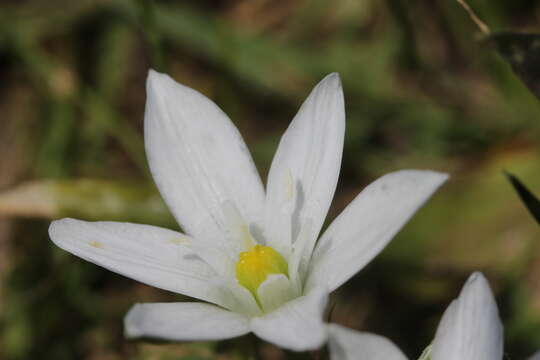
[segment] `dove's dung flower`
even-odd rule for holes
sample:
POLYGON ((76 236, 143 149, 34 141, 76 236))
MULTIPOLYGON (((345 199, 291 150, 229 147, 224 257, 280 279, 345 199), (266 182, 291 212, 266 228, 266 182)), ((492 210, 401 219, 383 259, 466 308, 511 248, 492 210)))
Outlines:
POLYGON ((197 91, 177 83, 166 75, 150 71, 147 83, 147 101, 145 115, 145 144, 149 165, 157 186, 184 233, 147 225, 107 222, 86 222, 70 219, 55 221, 50 228, 51 239, 60 247, 87 260, 147 284, 205 301, 135 305, 125 318, 126 334, 131 337, 144 336, 175 340, 213 340, 229 338, 252 332, 264 339, 285 348, 300 350, 315 349, 325 342, 327 329, 321 318, 328 294, 346 281, 378 254, 414 213, 446 179, 447 175, 431 171, 405 170, 385 175, 364 189, 333 222, 319 239, 319 235, 337 184, 342 154, 345 124, 344 100, 339 75, 331 74, 318 84, 304 103, 282 138, 271 166, 265 191, 244 141, 235 126, 215 104, 197 91))

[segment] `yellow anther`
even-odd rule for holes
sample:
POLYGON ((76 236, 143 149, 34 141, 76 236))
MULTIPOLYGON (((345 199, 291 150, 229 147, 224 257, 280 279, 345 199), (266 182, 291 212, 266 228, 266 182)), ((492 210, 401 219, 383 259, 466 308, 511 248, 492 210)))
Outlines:
POLYGON ((263 283, 270 274, 283 274, 288 276, 288 266, 286 261, 281 254, 269 246, 256 245, 248 251, 242 252, 236 265, 236 274, 238 282, 247 289, 257 298, 257 290, 261 283, 263 283))

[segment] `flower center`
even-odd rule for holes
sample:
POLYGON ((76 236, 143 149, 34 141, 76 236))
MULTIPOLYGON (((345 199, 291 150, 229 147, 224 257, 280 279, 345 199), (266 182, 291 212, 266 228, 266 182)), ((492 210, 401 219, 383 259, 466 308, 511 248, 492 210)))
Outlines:
POLYGON ((257 290, 261 283, 263 283, 270 274, 283 274, 288 277, 288 264, 281 254, 269 246, 255 245, 249 250, 241 253, 238 261, 236 265, 236 276, 239 283, 250 291, 257 300, 257 290))

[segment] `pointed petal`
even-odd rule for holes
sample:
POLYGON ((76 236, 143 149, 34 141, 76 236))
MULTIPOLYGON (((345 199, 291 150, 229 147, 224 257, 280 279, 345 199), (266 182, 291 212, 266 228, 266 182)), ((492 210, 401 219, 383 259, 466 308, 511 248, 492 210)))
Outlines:
POLYGON ((481 273, 474 273, 469 278, 457 299, 452 302, 445 312, 437 330, 432 349, 432 360, 441 360, 470 359, 479 360, 501 360, 503 356, 503 328, 498 314, 498 310, 489 285, 481 273))
POLYGON ((313 238, 318 236, 334 194, 341 164, 345 124, 345 116, 343 94, 339 75, 335 73, 327 76, 315 87, 300 109, 283 136, 271 166, 268 178, 266 216, 265 229, 269 232, 268 237, 275 248, 290 247, 291 243, 276 245, 291 236, 279 232, 292 232, 293 240, 299 232, 299 228, 307 219, 311 219, 313 228, 313 238), (280 212, 291 193, 291 185, 296 193, 292 223, 292 228, 284 228, 275 215, 280 212), (294 183, 290 184, 288 180, 293 179, 294 183))
POLYGON ((327 337, 326 328, 322 320, 322 315, 328 299, 327 292, 319 288, 315 288, 305 296, 299 297, 283 305, 276 310, 261 317, 256 317, 251 320, 251 330, 259 337, 280 347, 296 351, 304 351, 316 349, 322 346, 327 337))
POLYGON ((377 335, 369 333, 356 331, 334 324, 329 324, 329 347, 331 360, 408 360, 397 346, 387 338, 377 335))
POLYGON ((404 170, 385 175, 365 188, 330 225, 317 244, 313 255, 308 282, 308 287, 320 284, 327 286, 331 292, 346 281, 361 269, 379 253, 418 209, 447 178, 446 174, 431 171, 411 170, 404 170))
POLYGON ((257 291, 258 297, 265 312, 271 312, 280 306, 293 298, 294 294, 292 290, 290 281, 284 274, 272 274, 260 285, 257 291))
POLYGON ((259 306, 251 292, 241 285, 238 282, 236 278, 229 278, 225 283, 227 289, 230 293, 231 297, 231 306, 227 307, 229 310, 250 316, 259 316, 262 312, 259 306))
POLYGON ((67 218, 50 223, 49 233, 52 240, 59 247, 86 260, 123 275, 152 286, 223 305, 223 300, 213 282, 217 275, 213 269, 204 262, 186 246, 192 239, 181 233, 166 229, 147 225, 113 222, 88 222, 67 218))
POLYGON ((260 179, 244 141, 236 128, 226 115, 210 100, 198 92, 176 82, 168 76, 151 70, 147 82, 147 99, 145 115, 145 145, 150 168, 155 181, 162 195, 185 232, 199 239, 222 239, 227 224, 222 209, 222 202, 230 201, 241 211, 242 215, 249 223, 261 223, 264 203, 264 190, 260 179))
POLYGON ((227 339, 243 335, 249 332, 249 318, 243 315, 224 310, 216 306, 202 303, 151 303, 149 304, 136 304, 129 311, 124 319, 125 335, 130 338, 147 337, 178 341, 198 341, 227 339))

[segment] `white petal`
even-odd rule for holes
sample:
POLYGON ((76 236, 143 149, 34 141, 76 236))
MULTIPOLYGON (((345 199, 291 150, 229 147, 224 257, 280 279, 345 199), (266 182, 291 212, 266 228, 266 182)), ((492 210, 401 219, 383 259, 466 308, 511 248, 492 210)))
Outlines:
POLYGON ((250 316, 256 316, 261 315, 262 312, 251 292, 244 287, 239 284, 235 277, 234 279, 228 279, 226 282, 227 289, 230 293, 231 297, 231 306, 226 308, 230 310, 250 316))
POLYGON ((229 248, 221 247, 222 244, 211 243, 197 239, 191 242, 188 247, 194 253, 202 259, 206 263, 218 274, 223 278, 229 278, 233 276, 235 259, 230 256, 229 248))
POLYGON ((113 222, 86 222, 68 218, 52 222, 48 232, 52 240, 57 246, 86 260, 123 275, 152 286, 223 305, 224 301, 217 288, 213 283, 217 275, 215 271, 184 245, 192 241, 188 236, 171 230, 147 225, 113 222))
POLYGON ((265 229, 273 247, 279 248, 289 246, 292 244, 278 244, 289 237, 279 232, 292 232, 293 240, 298 233, 300 227, 307 219, 311 219, 313 228, 313 238, 318 236, 334 194, 341 164, 345 126, 345 116, 343 94, 339 75, 335 73, 327 76, 314 88, 291 123, 281 140, 269 172, 267 188, 267 203, 265 215, 265 229), (285 229, 275 215, 280 212, 284 202, 291 197, 291 185, 296 193, 292 225, 292 229, 285 229), (291 184, 287 179, 296 181, 291 184))
POLYGON ((432 360, 452 360, 459 359, 482 360, 501 360, 503 356, 503 328, 499 318, 497 306, 488 283, 481 273, 474 273, 469 278, 457 299, 452 302, 445 312, 437 330, 432 349, 432 360))
POLYGON ((223 202, 230 201, 241 211, 242 215, 249 223, 261 223, 264 203, 264 190, 260 179, 244 141, 236 128, 226 115, 210 100, 198 92, 176 82, 168 76, 151 70, 147 82, 147 99, 145 115, 145 143, 148 160, 155 181, 162 195, 185 232, 199 239, 221 240, 226 229, 226 222, 222 207, 223 202))
POLYGON ((286 168, 281 176, 274 176, 275 179, 271 188, 279 188, 284 190, 282 200, 275 197, 267 196, 264 235, 266 244, 271 246, 287 259, 288 259, 291 253, 292 249, 291 245, 293 241, 292 227, 293 223, 293 215, 297 215, 298 212, 295 210, 297 202, 297 190, 294 185, 295 181, 290 170, 286 168))
POLYGON ((230 242, 230 247, 236 260, 239 253, 247 250, 256 245, 256 243, 251 233, 248 222, 244 219, 234 204, 230 201, 227 201, 222 204, 222 210, 226 220, 227 230, 226 236, 230 242))
POLYGON ((540 360, 540 351, 538 351, 533 355, 527 360, 540 360))
POLYGON ((326 285, 330 291, 334 290, 360 270, 379 253, 418 209, 447 178, 446 174, 431 171, 411 170, 404 170, 385 175, 366 187, 346 208, 333 222, 325 232, 317 244, 313 255, 308 282, 308 287, 320 284, 326 285))
POLYGON ((243 335, 249 332, 249 318, 245 316, 222 309, 216 306, 202 303, 152 303, 148 304, 137 304, 132 307, 124 319, 125 335, 130 338, 141 337, 149 337, 177 341, 195 341, 227 339, 243 335))
POLYGON ((385 337, 369 333, 356 331, 334 324, 329 324, 329 347, 331 360, 407 360, 407 358, 395 344, 385 337))
POLYGON ((288 268, 289 276, 296 292, 300 295, 303 291, 303 286, 309 262, 309 256, 311 255, 315 240, 311 235, 312 229, 311 221, 308 218, 308 221, 302 225, 300 232, 293 246, 293 251, 289 259, 288 268))
POLYGON ((284 274, 272 274, 262 283, 260 285, 257 291, 258 297, 265 312, 271 312, 283 304, 292 299, 295 294, 292 290, 290 281, 284 274))
POLYGON ((304 351, 316 349, 322 346, 327 337, 326 327, 322 320, 322 315, 328 299, 327 292, 319 288, 315 288, 305 296, 299 297, 285 304, 276 310, 261 317, 256 317, 251 320, 251 330, 259 337, 280 347, 296 351, 304 351))

